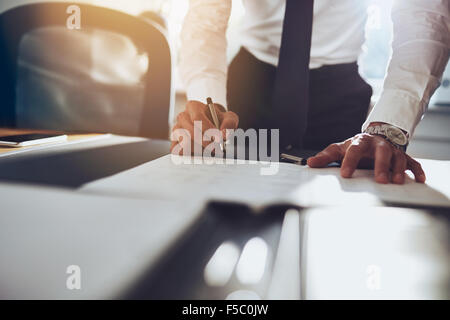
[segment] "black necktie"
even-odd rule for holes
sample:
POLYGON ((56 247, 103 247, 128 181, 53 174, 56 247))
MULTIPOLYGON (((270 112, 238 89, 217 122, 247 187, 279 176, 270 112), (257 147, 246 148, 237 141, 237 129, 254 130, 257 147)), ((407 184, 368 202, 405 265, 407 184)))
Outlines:
POLYGON ((276 127, 280 129, 280 149, 288 148, 293 145, 301 147, 304 134, 306 130, 308 105, 309 87, 309 68, 311 41, 313 12, 314 0, 286 0, 286 7, 280 51, 272 103, 274 108, 276 127))

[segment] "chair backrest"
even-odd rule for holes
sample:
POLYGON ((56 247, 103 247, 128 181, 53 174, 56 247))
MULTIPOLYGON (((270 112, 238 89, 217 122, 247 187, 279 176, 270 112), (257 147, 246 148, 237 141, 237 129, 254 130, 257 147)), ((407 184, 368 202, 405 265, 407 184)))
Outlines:
MULTIPOLYGON (((36 30, 55 27, 65 28, 66 33, 79 32, 78 30, 68 30, 66 26, 68 17, 67 9, 71 4, 80 7, 81 17, 81 30, 100 30, 120 35, 130 39, 140 54, 145 54, 148 59, 148 66, 142 76, 143 86, 142 109, 138 118, 138 125, 137 135, 145 137, 167 139, 169 132, 169 114, 173 104, 171 81, 171 59, 170 48, 163 28, 160 24, 107 8, 78 3, 57 3, 53 2, 30 4, 14 8, 0 14, 0 126, 14 127, 17 125, 16 108, 19 90, 17 86, 21 43, 25 35, 36 30)), ((38 50, 44 52, 49 48, 38 46, 38 50)), ((105 129, 100 126, 97 131, 110 131, 109 127, 105 129)), ((89 95, 96 96, 94 90, 90 90, 89 95)), ((121 122, 120 116, 116 121, 121 122)))

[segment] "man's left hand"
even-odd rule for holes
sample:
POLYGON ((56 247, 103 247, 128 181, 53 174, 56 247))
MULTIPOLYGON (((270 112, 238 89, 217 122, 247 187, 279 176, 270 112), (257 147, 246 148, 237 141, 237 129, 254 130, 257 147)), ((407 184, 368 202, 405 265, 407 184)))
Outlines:
POLYGON ((426 178, 420 163, 415 160, 401 150, 396 147, 381 136, 362 133, 355 136, 342 142, 329 145, 329 146, 315 156, 308 159, 308 165, 313 168, 322 168, 333 162, 341 162, 341 176, 345 178, 351 178, 357 167, 363 167, 365 168, 374 167, 375 182, 386 184, 390 182, 397 184, 403 184, 405 180, 405 171, 410 170, 413 172, 416 182, 424 183, 426 178))

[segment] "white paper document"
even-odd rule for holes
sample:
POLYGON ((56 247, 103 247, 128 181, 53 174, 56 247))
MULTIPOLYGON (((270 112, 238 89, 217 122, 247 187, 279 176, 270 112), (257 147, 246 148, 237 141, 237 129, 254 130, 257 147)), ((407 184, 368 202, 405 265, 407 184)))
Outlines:
POLYGON ((357 170, 352 179, 345 179, 340 176, 338 168, 313 169, 305 166, 283 163, 278 163, 276 173, 267 175, 268 164, 261 162, 251 162, 227 164, 205 164, 177 164, 179 156, 168 155, 158 159, 109 177, 84 185, 79 191, 135 198, 176 200, 190 202, 204 202, 212 200, 243 203, 255 208, 259 208, 276 204, 292 204, 302 207, 344 205, 374 205, 381 204, 385 201, 397 204, 450 207, 450 161, 420 160, 427 175, 427 184, 418 184, 408 176, 404 185, 391 184, 383 185, 373 182, 373 170, 357 170), (263 168, 267 174, 261 174, 263 168))

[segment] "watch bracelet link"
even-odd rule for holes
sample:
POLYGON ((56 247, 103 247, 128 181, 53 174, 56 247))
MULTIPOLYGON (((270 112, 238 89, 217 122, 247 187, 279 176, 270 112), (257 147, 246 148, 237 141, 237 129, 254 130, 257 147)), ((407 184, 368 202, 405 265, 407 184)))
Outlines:
MULTIPOLYGON (((405 152, 409 143, 408 139, 407 142, 407 143, 403 145, 398 144, 394 142, 384 133, 382 129, 384 129, 383 127, 387 125, 381 125, 379 126, 375 126, 369 127, 364 130, 364 133, 372 134, 373 135, 377 135, 382 137, 392 145, 396 148, 405 152)), ((406 137, 407 139, 407 135, 405 135, 406 137)))

